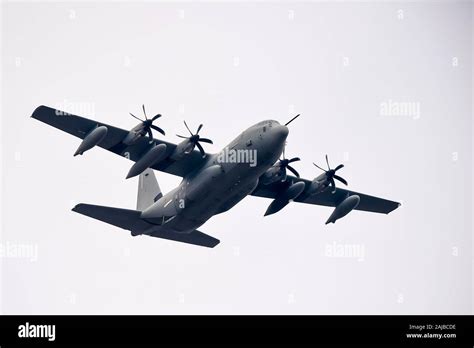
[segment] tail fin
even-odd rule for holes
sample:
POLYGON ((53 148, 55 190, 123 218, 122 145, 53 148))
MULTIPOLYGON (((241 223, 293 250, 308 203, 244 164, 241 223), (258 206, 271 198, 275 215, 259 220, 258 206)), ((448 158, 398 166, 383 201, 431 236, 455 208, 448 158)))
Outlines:
POLYGON ((144 172, 140 174, 139 179, 137 201, 137 210, 142 211, 152 205, 157 200, 162 197, 162 194, 154 173, 152 169, 148 168, 144 172))

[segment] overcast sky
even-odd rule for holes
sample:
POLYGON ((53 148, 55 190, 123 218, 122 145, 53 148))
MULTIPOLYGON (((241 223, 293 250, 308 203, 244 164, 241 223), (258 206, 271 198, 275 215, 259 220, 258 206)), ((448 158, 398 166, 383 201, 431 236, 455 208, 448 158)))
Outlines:
MULTIPOLYGON (((1 136, 2 158, 1 311, 8 314, 112 313, 157 314, 193 313, 258 314, 466 314, 472 312, 472 53, 473 14, 471 2, 442 3, 308 2, 110 3, 91 1, 83 4, 62 2, 2 2, 2 99, 1 136), (128 113, 139 113, 142 102, 150 113, 163 113, 158 124, 167 131, 166 140, 177 142, 185 119, 193 130, 203 122, 202 135, 215 141, 205 149, 216 153, 248 126, 270 117, 284 123, 297 113, 303 115, 291 125, 286 155, 302 157, 294 167, 309 180, 321 173, 311 163, 323 164, 327 153, 333 166, 345 164, 340 174, 348 180, 350 189, 402 202, 402 207, 388 215, 353 212, 333 225, 324 225, 332 208, 293 203, 271 217, 262 217, 270 201, 249 196, 233 209, 208 221, 200 230, 222 240, 214 250, 147 237, 131 237, 128 232, 69 211, 80 202, 134 209, 138 179, 124 180, 132 162, 98 148, 73 158, 79 140, 28 117, 38 105, 44 104, 127 129, 136 125, 128 113)), ((156 172, 162 191, 169 191, 179 183, 180 178, 156 172)))

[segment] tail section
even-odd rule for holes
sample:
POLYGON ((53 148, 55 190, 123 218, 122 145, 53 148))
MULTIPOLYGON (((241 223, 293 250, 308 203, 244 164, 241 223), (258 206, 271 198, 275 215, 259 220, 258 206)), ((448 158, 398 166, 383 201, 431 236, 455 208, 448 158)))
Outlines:
MULTIPOLYGON (((133 210, 116 208, 89 204, 77 204, 72 210, 83 215, 96 219, 121 228, 127 230, 131 231, 132 235, 140 235, 154 226, 140 219, 141 211, 137 210, 133 210)), ((149 236, 190 244, 208 247, 211 248, 215 247, 220 241, 213 237, 205 234, 199 231, 195 230, 190 233, 179 233, 164 229, 157 226, 155 230, 149 236)))
POLYGON ((83 215, 99 220, 123 229, 131 231, 132 235, 137 235, 144 234, 159 238, 212 248, 219 244, 219 240, 196 230, 189 233, 179 233, 147 222, 141 218, 142 212, 163 196, 155 176, 152 169, 149 168, 139 175, 139 182, 137 200, 137 210, 133 210, 102 206, 87 204, 78 204, 72 210, 83 215))
POLYGON ((159 186, 156 178, 152 169, 148 168, 144 172, 140 174, 139 179, 137 201, 137 211, 143 211, 150 206, 160 198, 162 197, 162 193, 159 186))

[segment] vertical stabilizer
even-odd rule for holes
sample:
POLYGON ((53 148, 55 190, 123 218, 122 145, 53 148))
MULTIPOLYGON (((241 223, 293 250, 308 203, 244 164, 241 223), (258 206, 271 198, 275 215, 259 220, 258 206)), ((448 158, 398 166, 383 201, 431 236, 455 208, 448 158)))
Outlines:
POLYGON ((152 169, 148 168, 143 173, 139 175, 139 179, 137 201, 137 210, 142 211, 150 206, 157 200, 162 197, 162 194, 154 173, 152 169))

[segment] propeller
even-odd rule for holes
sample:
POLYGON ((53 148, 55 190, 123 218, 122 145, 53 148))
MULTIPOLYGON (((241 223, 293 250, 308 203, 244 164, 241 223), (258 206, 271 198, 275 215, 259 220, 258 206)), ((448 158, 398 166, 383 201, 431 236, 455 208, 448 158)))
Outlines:
POLYGON ((193 151, 194 147, 198 147, 199 150, 203 158, 206 155, 204 150, 200 142, 205 143, 213 144, 212 140, 211 140, 207 138, 201 138, 199 134, 199 132, 203 126, 204 125, 200 124, 195 134, 192 133, 185 121, 184 122, 184 123, 191 136, 187 137, 186 136, 178 135, 177 136, 181 138, 188 139, 191 144, 192 144, 192 149, 189 151, 193 151))
POLYGON ((338 165, 335 169, 331 169, 329 164, 328 157, 327 155, 325 156, 328 169, 327 171, 316 164, 314 162, 313 165, 325 172, 326 178, 329 182, 333 188, 332 194, 336 192, 336 187, 334 179, 335 179, 341 182, 346 185, 348 185, 347 181, 343 178, 337 175, 335 172, 344 167, 344 165, 342 164, 338 165))
POLYGON ((153 125, 153 122, 157 119, 161 117, 163 115, 159 114, 155 115, 153 118, 149 119, 148 118, 146 114, 145 107, 146 106, 142 105, 143 112, 145 117, 145 121, 136 116, 131 113, 129 114, 133 117, 138 120, 142 122, 142 126, 143 126, 142 130, 143 134, 147 133, 151 140, 152 139, 153 139, 152 129, 153 129, 159 132, 164 135, 165 135, 165 133, 163 129, 157 126, 153 125))
POLYGON ((282 158, 283 159, 280 159, 277 165, 281 168, 286 171, 286 169, 290 170, 295 176, 299 178, 300 176, 298 172, 291 166, 289 164, 297 161, 301 161, 299 157, 295 157, 290 159, 286 159, 285 156, 285 149, 283 149, 282 158))

